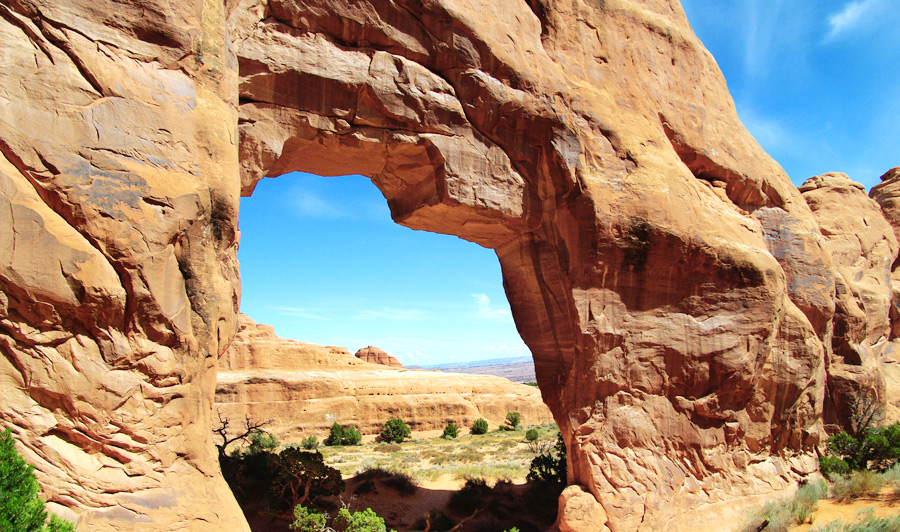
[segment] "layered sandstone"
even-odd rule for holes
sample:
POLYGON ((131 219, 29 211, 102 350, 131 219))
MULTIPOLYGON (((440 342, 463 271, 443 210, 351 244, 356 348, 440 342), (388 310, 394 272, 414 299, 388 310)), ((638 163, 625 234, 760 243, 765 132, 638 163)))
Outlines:
POLYGON ((228 352, 220 360, 216 392, 216 408, 223 417, 233 420, 244 420, 247 416, 256 421, 271 421, 265 428, 286 442, 298 442, 308 435, 326 436, 333 422, 356 425, 363 434, 377 434, 386 420, 396 417, 403 419, 413 431, 442 430, 451 421, 466 428, 479 418, 486 418, 493 427, 503 424, 507 412, 520 411, 525 424, 549 423, 554 420, 537 389, 492 376, 452 374, 427 371, 413 371, 359 360, 343 348, 327 347, 278 338, 269 326, 257 324, 241 314, 240 328, 228 352))
POLYGON ((396 357, 374 346, 368 346, 357 351, 354 355, 359 359, 371 363, 394 367, 403 368, 403 366, 396 357))
MULTIPOLYGON (((384 195, 397 223, 456 235, 496 250, 516 325, 534 355, 538 382, 569 447, 569 494, 563 498, 560 529, 687 530, 745 495, 776 492, 815 470, 815 449, 823 440, 823 415, 843 409, 834 382, 849 382, 858 366, 867 380, 894 355, 885 343, 884 287, 897 284, 877 270, 894 245, 882 229, 834 224, 841 236, 825 234, 833 224, 817 213, 742 127, 715 61, 695 38, 676 0, 391 0, 203 0, 17 0, 0 4, 0 250, 0 385, 2 425, 14 427, 55 508, 67 507, 90 530, 248 530, 219 473, 210 432, 217 363, 235 333, 240 290, 236 257, 238 194, 250 194, 258 180, 293 170, 369 176, 384 195), (855 228, 866 235, 858 260, 849 254, 855 228)), ((829 197, 852 197, 870 218, 876 215, 847 184, 825 178, 804 194, 824 214, 829 197)), ((874 195, 896 230, 897 181, 891 176, 874 195)))
MULTIPOLYGON (((892 270, 890 275, 891 299, 889 310, 889 317, 891 325, 890 335, 891 343, 883 350, 881 359, 887 409, 886 413, 889 420, 900 420, 900 265, 896 258, 891 266, 892 270)), ((869 194, 879 205, 883 214, 892 227, 896 239, 900 240, 900 167, 896 167, 882 175, 879 183, 872 188, 869 194)))

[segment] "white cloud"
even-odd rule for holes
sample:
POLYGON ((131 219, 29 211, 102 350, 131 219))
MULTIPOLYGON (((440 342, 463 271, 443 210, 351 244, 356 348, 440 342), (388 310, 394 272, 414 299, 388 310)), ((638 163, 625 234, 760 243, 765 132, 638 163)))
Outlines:
POLYGON ((330 318, 324 317, 316 313, 316 309, 301 308, 295 307, 268 307, 280 314, 293 317, 309 319, 321 321, 330 321, 330 318))
POLYGON ((300 215, 314 218, 335 219, 344 217, 345 213, 341 207, 330 202, 311 191, 305 190, 301 190, 296 193, 294 199, 294 203, 297 208, 300 215))
POLYGON ((491 302, 489 297, 485 294, 480 293, 471 295, 476 300, 477 308, 477 315, 479 318, 492 320, 505 321, 512 321, 511 312, 507 309, 495 309, 491 308, 491 302))
POLYGON ((519 345, 509 346, 505 344, 500 345, 493 345, 486 348, 490 352, 512 354, 519 355, 523 355, 530 354, 530 350, 524 345, 519 345))
POLYGON ((828 19, 829 31, 825 39, 826 42, 833 40, 850 31, 858 28, 873 20, 876 13, 876 7, 882 0, 857 0, 847 3, 842 10, 829 16, 828 19))
POLYGON ((355 314, 352 319, 357 320, 383 320, 406 321, 414 321, 426 318, 426 312, 420 309, 398 309, 390 307, 384 307, 380 309, 368 309, 362 310, 355 314))

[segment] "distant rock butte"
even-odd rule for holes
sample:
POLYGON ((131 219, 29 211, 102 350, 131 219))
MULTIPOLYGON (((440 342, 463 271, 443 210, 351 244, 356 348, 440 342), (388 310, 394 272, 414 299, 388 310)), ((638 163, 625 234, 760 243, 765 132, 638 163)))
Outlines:
MULTIPOLYGON (((69 513, 84 531, 247 531, 247 524, 219 470, 211 433, 218 364, 237 331, 240 297, 238 209, 260 179, 298 170, 328 175, 368 175, 387 200, 393 220, 411 228, 456 235, 496 251, 516 327, 534 356, 537 381, 569 448, 569 489, 561 500, 560 530, 695 531, 750 499, 784 491, 815 471, 826 428, 835 428, 853 391, 872 387, 897 414, 898 276, 896 258, 900 186, 896 169, 869 194, 836 174, 817 177, 799 190, 741 125, 720 70, 692 32, 677 0, 225 0, 17 0, 0 6, 0 349, 0 423, 14 429, 53 509, 69 513)), ((364 361, 326 348, 321 360, 349 356, 342 373, 359 372, 364 361)), ((250 352, 239 355, 268 365, 274 355, 250 352)), ((355 405, 322 409, 345 418, 355 405)), ((272 384, 272 398, 284 397, 284 383, 272 384)), ((382 375, 413 375, 377 365, 382 375)), ((258 404, 267 395, 245 388, 258 404)))
POLYGON ((361 360, 372 363, 394 367, 403 368, 403 366, 397 358, 378 348, 373 346, 369 346, 358 350, 354 355, 361 360))
MULTIPOLYGON (((451 421, 462 427, 469 427, 477 418, 486 418, 493 427, 503 424, 507 411, 519 411, 527 425, 554 421, 537 389, 492 376, 451 374, 428 371, 414 371, 361 360, 342 348, 320 346, 276 337, 270 326, 257 324, 241 314, 239 330, 232 344, 220 361, 216 390, 216 407, 221 416, 242 422, 248 416, 255 420, 271 420, 266 429, 287 441, 297 442, 308 435, 325 436, 333 422, 356 425, 364 434, 378 433, 383 423, 394 416, 403 419, 414 430, 440 430, 451 421)), ((375 355, 384 351, 368 349, 375 355)))

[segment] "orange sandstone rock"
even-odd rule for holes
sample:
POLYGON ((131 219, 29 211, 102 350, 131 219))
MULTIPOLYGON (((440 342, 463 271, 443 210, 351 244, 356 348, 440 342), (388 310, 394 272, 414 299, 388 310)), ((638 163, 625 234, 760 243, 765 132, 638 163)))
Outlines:
POLYGON ((525 425, 552 422, 552 417, 538 390, 494 376, 454 374, 429 371, 414 371, 361 360, 342 348, 326 347, 278 338, 269 326, 256 324, 241 314, 239 331, 225 356, 220 359, 216 393, 216 408, 223 417, 242 421, 248 415, 256 421, 268 420, 273 422, 265 428, 286 442, 297 442, 310 435, 326 436, 333 422, 356 425, 364 434, 378 433, 386 420, 396 417, 403 419, 413 430, 441 430, 451 421, 462 427, 470 427, 477 418, 485 418, 495 427, 503 423, 508 411, 520 411, 525 425))
POLYGON ((368 346, 359 350, 354 355, 361 360, 371 363, 395 367, 403 368, 403 365, 392 355, 374 346, 368 346))
MULTIPOLYGON (((801 194, 742 127, 716 62, 697 40, 676 0, 429 0, 229 0, 225 2, 141 0, 18 0, 0 5, 0 154, 0 388, 2 425, 14 427, 51 503, 68 507, 88 530, 248 530, 220 474, 210 434, 217 365, 236 331, 240 289, 237 259, 239 194, 250 194, 259 179, 298 169, 330 175, 361 173, 370 177, 387 199, 394 221, 413 228, 453 234, 496 250, 517 328, 534 355, 538 383, 569 447, 569 481, 580 488, 577 506, 613 532, 690 529, 699 508, 712 513, 744 496, 775 493, 815 470, 825 414, 841 411, 835 379, 874 378, 896 358, 881 336, 899 329, 891 274, 878 269, 895 261, 896 243, 880 228, 833 220, 847 211, 830 203, 848 198, 876 223, 876 212, 853 186, 831 175, 801 194)), ((896 231, 897 178, 891 175, 872 193, 896 231)), ((271 355, 247 353, 225 365, 270 359, 271 355)))

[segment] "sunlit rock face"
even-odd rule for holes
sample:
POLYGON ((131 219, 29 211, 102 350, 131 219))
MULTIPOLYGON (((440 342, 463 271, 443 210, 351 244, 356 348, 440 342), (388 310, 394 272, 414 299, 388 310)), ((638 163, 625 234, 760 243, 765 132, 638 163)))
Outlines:
MULTIPOLYGON (((17 0, 0 5, 0 153, 0 320, 2 423, 15 429, 51 500, 91 530, 247 530, 246 524, 218 471, 210 430, 216 362, 234 335, 239 298, 237 210, 239 194, 250 194, 259 179, 293 170, 369 176, 386 197, 395 221, 410 227, 453 234, 496 250, 517 327, 534 355, 540 388, 567 440, 571 488, 561 502, 561 530, 697 530, 742 497, 775 492, 814 470, 825 414, 842 412, 840 383, 860 376, 875 384, 893 355, 880 336, 897 330, 896 300, 885 299, 897 243, 882 228, 830 221, 843 208, 824 205, 854 186, 831 176, 801 193, 741 126, 716 63, 692 33, 675 0, 427 0, 301 1, 17 0), (865 233, 858 260, 844 240, 865 233)), ((895 176, 873 195, 897 228, 895 176)), ((870 202, 865 219, 878 219, 870 202)))
POLYGON ((240 327, 231 345, 219 362, 216 391, 216 412, 234 428, 247 418, 269 422, 265 428, 283 441, 296 443, 312 435, 324 440, 334 422, 355 426, 364 434, 378 434, 387 420, 397 417, 405 421, 415 433, 421 431, 441 431, 450 421, 463 428, 471 427, 474 421, 483 417, 494 429, 505 422, 506 413, 513 411, 521 412, 523 426, 552 423, 552 416, 536 388, 491 375, 475 375, 406 370, 398 362, 394 365, 384 363, 385 357, 395 358, 372 346, 359 350, 355 356, 345 348, 312 344, 277 337, 270 326, 255 323, 248 316, 240 315, 240 327), (373 355, 367 362, 360 353, 373 355))

